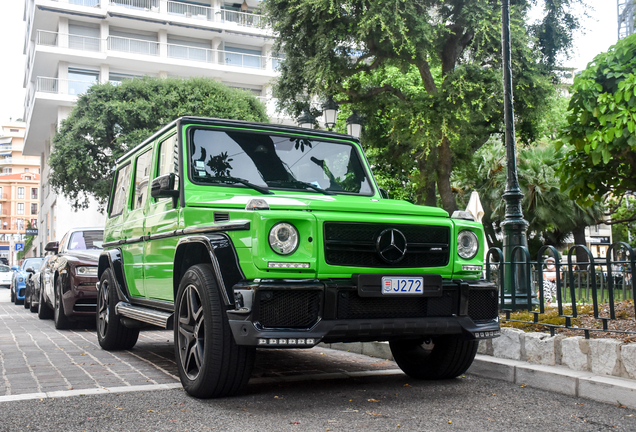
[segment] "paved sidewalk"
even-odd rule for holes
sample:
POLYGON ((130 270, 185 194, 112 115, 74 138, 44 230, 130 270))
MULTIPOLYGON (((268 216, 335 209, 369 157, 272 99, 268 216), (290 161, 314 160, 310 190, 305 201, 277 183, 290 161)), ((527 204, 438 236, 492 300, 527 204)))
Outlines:
MULTIPOLYGON (((132 350, 111 352, 102 350, 99 346, 94 328, 66 330, 56 330, 52 320, 42 320, 22 306, 17 306, 9 302, 9 290, 0 289, 0 401, 122 392, 176 388, 181 387, 174 355, 173 332, 164 330, 142 331, 138 342, 132 350)), ((312 349, 270 350, 258 350, 256 362, 250 381, 254 385, 273 382, 342 378, 369 375, 402 374, 393 361, 316 347, 312 349)))

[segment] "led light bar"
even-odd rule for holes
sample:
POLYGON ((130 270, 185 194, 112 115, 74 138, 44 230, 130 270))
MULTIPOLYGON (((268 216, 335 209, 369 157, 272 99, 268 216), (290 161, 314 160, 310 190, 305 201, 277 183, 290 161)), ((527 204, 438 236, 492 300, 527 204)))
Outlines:
POLYGON ((310 268, 310 264, 308 263, 298 263, 276 262, 269 262, 268 264, 268 268, 310 268))
POLYGON ((488 338, 497 337, 501 335, 501 330, 497 330, 495 331, 479 332, 475 332, 474 334, 476 339, 483 339, 488 338))
POLYGON ((313 338, 259 338, 258 343, 259 346, 310 346, 316 345, 318 341, 313 338))
POLYGON ((463 265, 462 268, 463 271, 482 271, 482 266, 480 265, 463 265))

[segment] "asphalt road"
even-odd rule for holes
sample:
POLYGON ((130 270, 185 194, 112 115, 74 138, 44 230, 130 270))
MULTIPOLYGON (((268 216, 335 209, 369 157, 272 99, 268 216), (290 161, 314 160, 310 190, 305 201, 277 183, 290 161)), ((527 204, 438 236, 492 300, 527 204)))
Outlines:
POLYGON ((0 431, 211 431, 276 431, 280 430, 317 431, 381 430, 436 431, 443 430, 476 431, 594 431, 614 430, 636 431, 636 411, 470 375, 446 382, 417 382, 400 373, 393 362, 322 348, 308 350, 258 351, 256 368, 244 395, 218 400, 198 400, 190 397, 180 388, 162 389, 179 386, 172 351, 172 333, 164 331, 143 332, 139 343, 133 350, 110 353, 100 350, 93 329, 55 330, 52 321, 42 321, 22 307, 9 303, 8 289, 0 292, 0 431), (26 400, 8 400, 23 396, 26 400))

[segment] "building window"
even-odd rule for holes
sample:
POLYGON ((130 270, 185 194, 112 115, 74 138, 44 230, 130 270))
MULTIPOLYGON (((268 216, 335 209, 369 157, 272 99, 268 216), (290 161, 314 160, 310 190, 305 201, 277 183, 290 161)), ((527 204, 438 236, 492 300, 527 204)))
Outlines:
POLYGON ((24 213, 24 203, 17 203, 17 214, 19 215, 23 215, 24 213))
POLYGON ((24 180, 30 180, 33 178, 30 176, 26 176, 25 175, 24 180))
POLYGON ((23 172, 28 173, 29 172, 29 168, 25 168, 25 171, 23 172))
POLYGON ((20 199, 24 199, 25 193, 25 188, 23 187, 18 187, 17 190, 17 198, 20 199))
POLYGON ((12 172, 12 168, 3 168, 3 174, 11 174, 12 172))
POLYGON ((31 191, 31 199, 34 200, 38 199, 38 189, 36 188, 32 188, 31 191))
POLYGON ((19 129, 10 129, 10 132, 13 133, 18 133, 19 131, 19 129))
POLYGON ((38 210, 37 206, 39 206, 35 203, 32 203, 31 206, 31 215, 37 215, 38 210))
POLYGON ((78 69, 73 69, 69 68, 68 73, 68 95, 77 95, 85 93, 92 85, 97 83, 99 79, 99 72, 95 71, 86 70, 78 69))

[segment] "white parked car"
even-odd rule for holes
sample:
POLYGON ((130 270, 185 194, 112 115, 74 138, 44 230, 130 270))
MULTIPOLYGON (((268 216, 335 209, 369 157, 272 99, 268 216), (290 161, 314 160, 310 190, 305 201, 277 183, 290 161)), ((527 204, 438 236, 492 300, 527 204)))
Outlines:
POLYGON ((12 280, 13 272, 9 266, 5 265, 0 265, 0 286, 7 288, 9 288, 11 284, 12 280))

